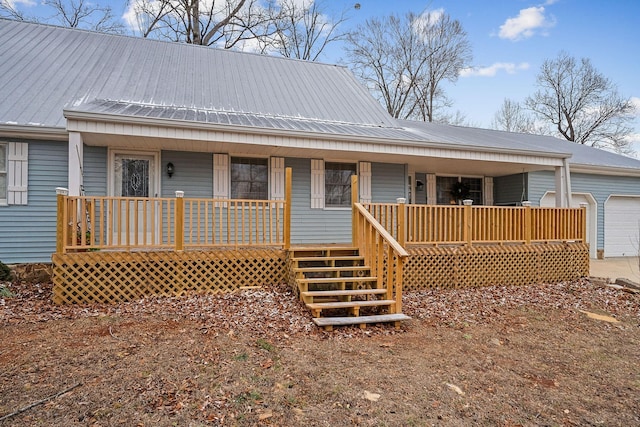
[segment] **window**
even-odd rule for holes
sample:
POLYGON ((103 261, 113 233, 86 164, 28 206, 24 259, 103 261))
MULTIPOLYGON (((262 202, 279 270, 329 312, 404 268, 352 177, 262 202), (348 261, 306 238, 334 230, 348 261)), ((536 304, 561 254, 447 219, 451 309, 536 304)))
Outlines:
POLYGON ((473 205, 482 205, 483 201, 482 182, 483 182, 482 178, 468 178, 462 177, 461 181, 468 189, 468 195, 467 199, 473 200, 473 205))
POLYGON ((233 157, 231 160, 231 199, 249 199, 268 200, 268 179, 269 171, 267 158, 243 158, 233 157))
POLYGON ((468 199, 473 200, 473 205, 483 205, 483 194, 482 192, 483 178, 455 177, 448 177, 436 176, 437 194, 437 204, 458 204, 459 199, 454 193, 458 191, 462 199, 468 199))
POLYGON ((457 200, 455 198, 452 193, 454 186, 458 181, 458 177, 446 177, 436 176, 437 194, 437 204, 457 204, 457 200))
POLYGON ((6 204, 7 202, 7 150, 7 143, 0 143, 0 204, 6 204))
POLYGON ((325 162, 325 207, 347 207, 351 206, 351 176, 356 174, 356 164, 347 163, 325 162))

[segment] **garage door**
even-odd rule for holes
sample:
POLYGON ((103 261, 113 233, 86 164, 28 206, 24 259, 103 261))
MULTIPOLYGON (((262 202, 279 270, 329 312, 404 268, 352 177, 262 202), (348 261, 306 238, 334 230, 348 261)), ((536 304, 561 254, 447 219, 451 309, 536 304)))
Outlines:
MULTIPOLYGON (((596 234, 596 227, 597 223, 596 219, 597 207, 595 200, 591 194, 587 193, 572 193, 571 207, 574 208, 580 207, 582 203, 587 203, 586 222, 586 228, 587 232, 586 241, 590 246, 590 257, 595 259, 597 255, 596 234)), ((555 192, 548 192, 540 199, 540 207, 555 207, 555 192)))
POLYGON ((604 257, 636 256, 639 252, 640 216, 640 196, 636 197, 620 196, 612 196, 605 202, 604 217, 604 236, 605 240, 604 257))

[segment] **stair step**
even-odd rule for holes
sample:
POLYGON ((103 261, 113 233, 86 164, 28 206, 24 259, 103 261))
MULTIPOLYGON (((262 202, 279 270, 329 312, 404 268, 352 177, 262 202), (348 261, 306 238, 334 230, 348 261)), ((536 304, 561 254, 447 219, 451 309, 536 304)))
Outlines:
POLYGON ((294 271, 303 273, 312 272, 331 272, 335 271, 339 272, 356 271, 370 270, 369 266, 320 266, 316 267, 302 267, 294 268, 294 271))
POLYGON ((302 297, 312 297, 345 296, 371 295, 384 294, 388 291, 385 289, 360 289, 358 290, 339 290, 317 291, 311 291, 301 292, 302 297))
POLYGON ((302 256, 309 256, 308 254, 312 252, 315 256, 330 256, 333 252, 333 254, 349 252, 354 253, 358 253, 359 249, 357 247, 345 246, 329 246, 325 247, 299 247, 291 248, 290 252, 294 258, 298 253, 302 256), (323 254, 321 255, 315 255, 316 254, 323 254))
POLYGON ((368 276, 366 277, 341 277, 307 278, 302 278, 296 279, 298 283, 317 284, 338 283, 357 282, 362 283, 373 282, 377 282, 377 277, 368 276))
POLYGON ((359 255, 351 255, 349 256, 322 256, 308 257, 292 258, 292 261, 297 262, 322 261, 359 261, 364 259, 364 257, 359 255))
POLYGON ((313 318, 314 323, 318 326, 322 327, 333 326, 352 325, 357 324, 376 323, 397 322, 411 319, 410 317, 402 313, 398 313, 396 314, 374 315, 370 316, 348 317, 327 317, 313 318))
POLYGON ((337 302, 315 303, 309 303, 305 305, 312 310, 334 309, 341 308, 363 307, 384 306, 395 304, 397 302, 394 300, 369 300, 365 301, 359 301, 337 302))

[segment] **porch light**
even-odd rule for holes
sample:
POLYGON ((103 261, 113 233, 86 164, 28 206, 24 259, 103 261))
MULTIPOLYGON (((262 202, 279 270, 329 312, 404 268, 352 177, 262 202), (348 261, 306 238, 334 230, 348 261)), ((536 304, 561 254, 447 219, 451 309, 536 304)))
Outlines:
POLYGON ((169 162, 166 166, 166 171, 169 178, 171 178, 175 171, 173 163, 169 162))
POLYGON ((424 184, 421 180, 417 180, 416 183, 416 191, 422 191, 424 188, 424 184))

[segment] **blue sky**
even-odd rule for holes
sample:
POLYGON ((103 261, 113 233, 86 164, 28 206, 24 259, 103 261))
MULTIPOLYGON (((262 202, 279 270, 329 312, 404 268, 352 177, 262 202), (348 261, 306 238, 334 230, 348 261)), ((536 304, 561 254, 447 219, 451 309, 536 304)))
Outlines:
MULTIPOLYGON (((445 84, 446 93, 454 103, 452 111, 459 110, 471 125, 488 128, 505 97, 520 102, 535 91, 535 78, 544 60, 555 58, 562 49, 577 58, 589 57, 594 67, 615 83, 623 96, 632 98, 638 106, 638 114, 634 122, 634 148, 640 154, 640 0, 550 0, 538 2, 527 0, 433 0, 429 1, 403 0, 324 0, 326 5, 337 10, 348 9, 351 17, 344 25, 355 26, 370 17, 442 9, 453 18, 460 21, 467 32, 472 46, 474 71, 461 76, 455 84, 445 84), (352 8, 355 3, 360 3, 359 9, 352 8)), ((8 0, 29 14, 38 14, 39 0, 8 0)), ((126 0, 108 0, 117 16, 123 16, 126 6, 126 0)), ((337 46, 321 59, 326 62, 338 62, 343 55, 337 46)))
MULTIPOLYGON (((597 1, 589 0, 560 0, 541 2, 525 0, 464 0, 404 1, 360 0, 360 10, 354 12, 353 24, 370 16, 383 16, 388 14, 442 9, 453 18, 459 20, 468 34, 472 47, 476 72, 461 76, 454 85, 446 85, 446 92, 454 102, 454 109, 461 111, 472 125, 488 127, 505 98, 522 101, 535 91, 535 78, 544 60, 555 58, 562 49, 577 58, 589 57, 594 67, 615 83, 623 96, 633 98, 640 110, 640 0, 626 0, 597 1)), ((640 117, 635 118, 635 150, 640 153, 640 117)))

